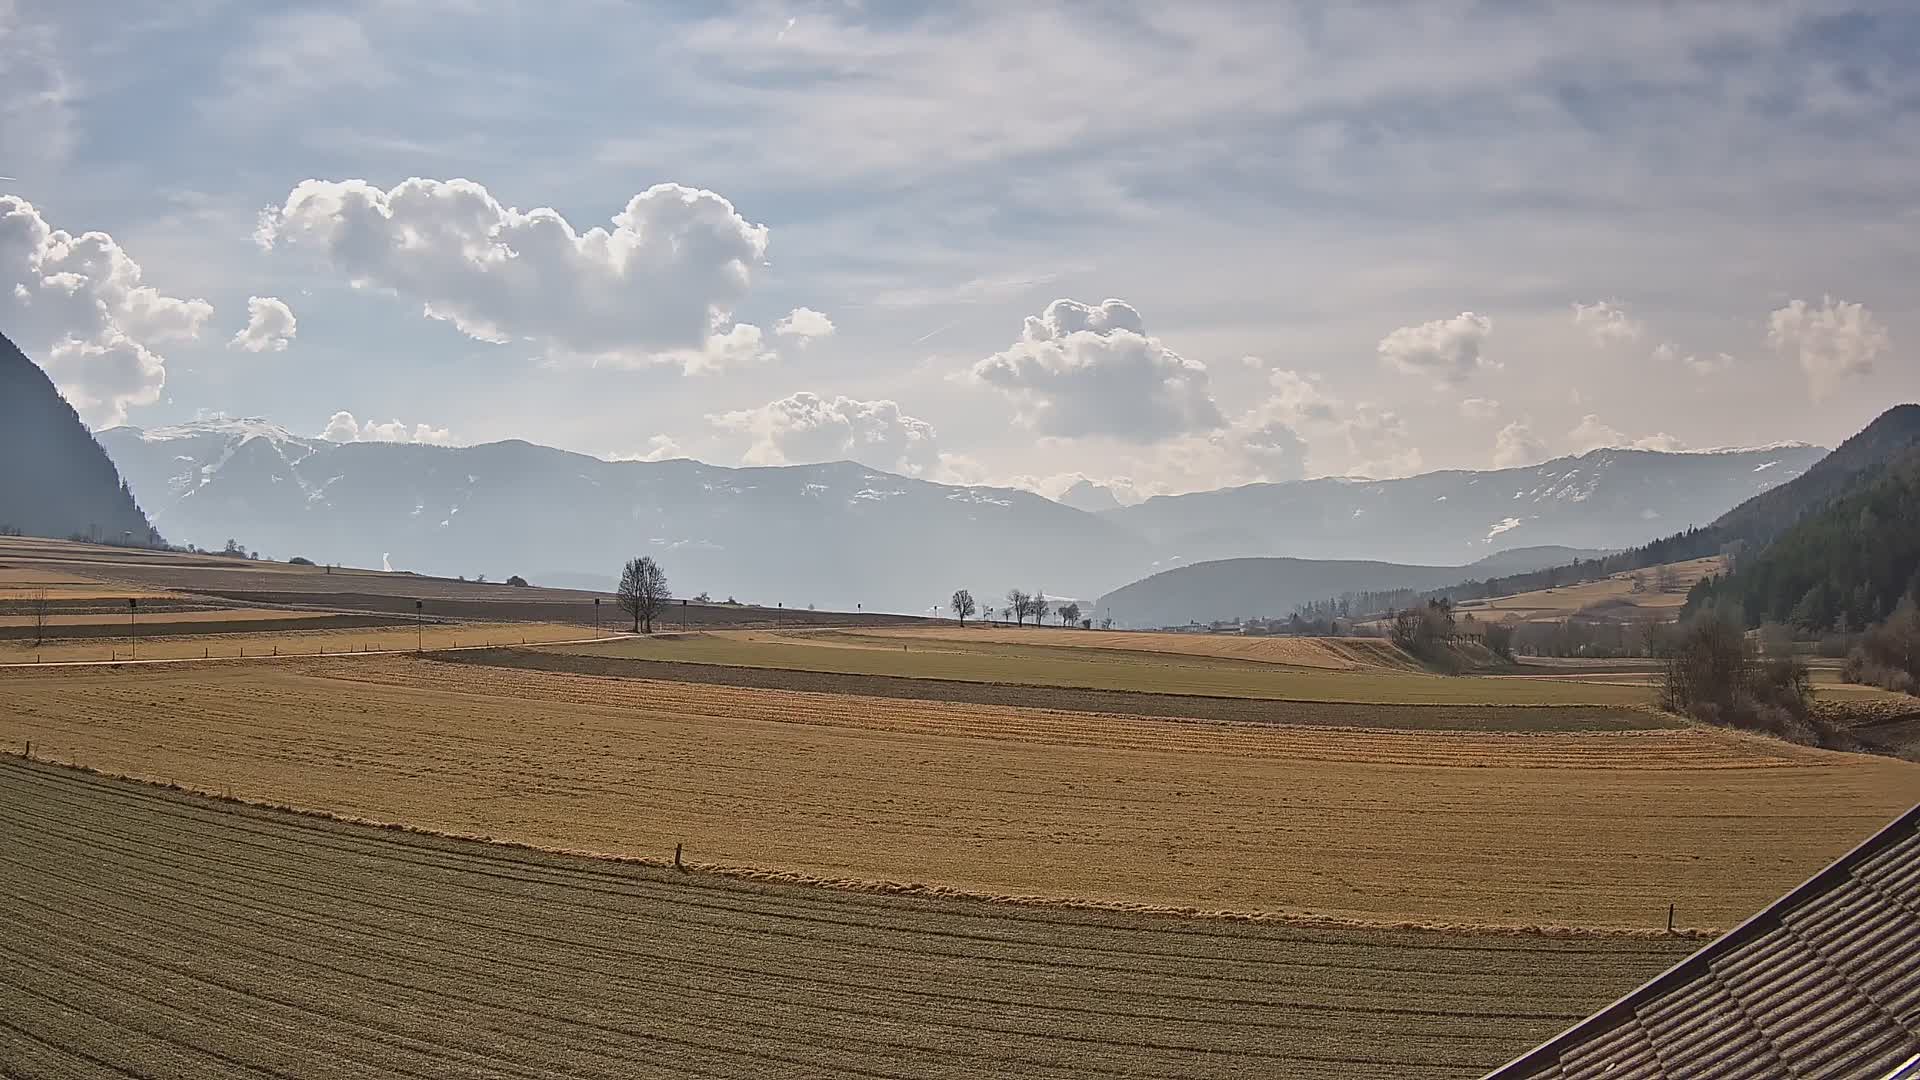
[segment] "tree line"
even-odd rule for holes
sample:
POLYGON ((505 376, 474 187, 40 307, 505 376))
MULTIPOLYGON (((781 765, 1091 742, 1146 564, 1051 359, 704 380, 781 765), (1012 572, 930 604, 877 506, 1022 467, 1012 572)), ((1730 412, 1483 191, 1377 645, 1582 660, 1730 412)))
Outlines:
MULTIPOLYGON (((1058 617, 1061 626, 1091 628, 1092 618, 1084 618, 1078 601, 1056 606, 1039 590, 1031 594, 1019 589, 1011 589, 1006 595, 1007 605, 997 613, 1001 621, 1015 621, 1016 626, 1023 626, 1030 617, 1036 627, 1041 626, 1050 610, 1058 617)), ((961 588, 953 593, 948 606, 963 627, 967 620, 977 615, 989 619, 996 618, 996 611, 989 605, 983 608, 970 589, 961 588)))

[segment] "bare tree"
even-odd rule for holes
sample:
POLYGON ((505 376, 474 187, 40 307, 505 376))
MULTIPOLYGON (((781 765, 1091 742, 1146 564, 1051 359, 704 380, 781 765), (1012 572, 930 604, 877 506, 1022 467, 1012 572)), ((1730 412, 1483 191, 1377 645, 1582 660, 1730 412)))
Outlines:
POLYGON ((1671 593, 1679 590, 1680 586, 1679 574, 1672 564, 1663 564, 1655 568, 1655 581, 1657 590, 1661 593, 1671 593))
POLYGON ((1043 590, 1037 590, 1030 598, 1029 611, 1037 627, 1043 625, 1045 617, 1048 611, 1049 603, 1043 590))
POLYGON ((1006 595, 1009 602, 1009 608, 1015 620, 1017 625, 1024 625, 1024 620, 1031 610, 1032 598, 1022 590, 1012 588, 1006 595))
POLYGON ((1059 618, 1063 626, 1072 626, 1080 622, 1081 616, 1081 609, 1077 602, 1064 605, 1058 611, 1059 618))
POLYGON ((29 610, 33 620, 36 633, 36 647, 43 644, 45 629, 51 606, 47 590, 42 588, 33 591, 29 598, 29 610))
POLYGON ((950 604, 961 625, 965 625, 966 620, 978 611, 978 606, 973 596, 969 590, 963 588, 955 591, 951 598, 950 604))
POLYGON ((630 560, 625 566, 617 593, 618 605, 633 618, 635 634, 643 631, 651 634, 653 619, 663 604, 672 597, 665 573, 652 557, 644 556, 630 560))

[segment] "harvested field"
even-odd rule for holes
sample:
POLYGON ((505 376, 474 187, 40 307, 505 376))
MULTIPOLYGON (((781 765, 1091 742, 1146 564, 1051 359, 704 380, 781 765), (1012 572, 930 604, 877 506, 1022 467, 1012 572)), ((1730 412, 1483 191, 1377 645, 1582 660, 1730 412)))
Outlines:
POLYGON ((1025 629, 996 625, 977 625, 964 628, 950 625, 868 631, 874 648, 905 641, 948 641, 962 644, 984 642, 1030 646, 1070 647, 1177 655, 1204 656, 1315 669, 1347 671, 1367 669, 1409 671, 1422 670, 1416 661, 1384 639, 1283 637, 1037 628, 1025 629))
MULTIPOLYGON (((135 635, 142 641, 166 637, 224 635, 260 635, 291 631, 308 632, 398 626, 404 621, 396 616, 244 609, 161 613, 137 619, 134 625, 135 635)), ((48 641, 68 642, 130 637, 129 620, 124 610, 114 615, 49 615, 42 629, 30 618, 0 615, 0 642, 30 642, 43 637, 48 641)))
POLYGON ((835 673, 1193 695, 1372 704, 1553 705, 1644 705, 1652 702, 1650 689, 1634 685, 1418 674, 1383 670, 1319 670, 1204 655, 953 640, 913 641, 862 631, 816 631, 791 633, 729 632, 617 639, 560 648, 583 655, 835 673))
POLYGON ((1527 731, 1619 731, 1678 726, 1676 719, 1653 711, 1591 706, 1493 706, 1387 705, 1170 694, 895 677, 630 659, 543 648, 518 648, 443 654, 444 661, 541 671, 908 700, 922 700, 1121 715, 1258 723, 1416 730, 1527 731))
POLYGON ((0 978, 0 1061, 11 1076, 77 1076, 605 1078, 1125 1078, 1478 1076, 1659 970, 1695 945, 1689 941, 1334 930, 884 896, 734 880, 381 830, 246 807, 0 757, 0 978))
POLYGON ((1902 761, 1800 748, 1734 733, 1697 729, 1578 734, 1432 733, 1194 722, 540 673, 396 657, 0 673, 0 744, 33 742, 36 755, 237 796, 548 847, 662 858, 683 842, 690 860, 875 888, 943 887, 973 894, 1441 924, 1660 927, 1672 901, 1684 926, 1726 926, 1764 905, 1920 797, 1920 769, 1902 761))
POLYGON ((30 631, 0 630, 0 664, 95 663, 128 660, 167 660, 337 654, 360 652, 413 651, 423 643, 426 651, 575 640, 591 633, 574 626, 520 623, 502 624, 426 623, 422 629, 388 616, 321 616, 322 629, 305 630, 306 622, 258 622, 228 625, 141 623, 138 636, 129 637, 123 620, 118 632, 50 640, 36 647, 30 631))
POLYGON ((1595 581, 1486 599, 1461 600, 1455 610, 1485 620, 1555 621, 1580 615, 1614 621, 1640 622, 1673 619, 1685 602, 1687 593, 1699 579, 1722 571, 1726 560, 1719 556, 1710 556, 1637 571, 1623 572, 1595 581), (1658 587, 1663 576, 1669 588, 1658 587), (1640 579, 1640 591, 1635 591, 1635 578, 1640 579))

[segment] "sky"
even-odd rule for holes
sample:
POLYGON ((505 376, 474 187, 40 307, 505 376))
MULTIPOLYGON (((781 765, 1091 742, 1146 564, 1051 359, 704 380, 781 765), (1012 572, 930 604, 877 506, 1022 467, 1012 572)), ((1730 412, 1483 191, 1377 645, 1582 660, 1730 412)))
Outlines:
POLYGON ((849 459, 939 482, 1021 485, 1053 495, 1084 476, 1132 498, 1256 481, 1521 465, 1609 444, 1683 450, 1799 439, 1833 446, 1891 404, 1920 398, 1920 10, 1890 3, 1282 4, 643 3, 626 0, 349 0, 321 3, 0 0, 0 258, 0 323, 97 427, 257 415, 308 436, 471 443, 515 437, 610 458, 690 457, 725 465, 849 459))

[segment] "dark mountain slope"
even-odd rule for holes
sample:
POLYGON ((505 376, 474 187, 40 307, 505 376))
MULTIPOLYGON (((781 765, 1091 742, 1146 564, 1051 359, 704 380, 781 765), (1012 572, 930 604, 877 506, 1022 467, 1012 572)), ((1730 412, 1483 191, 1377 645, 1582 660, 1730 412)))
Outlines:
MULTIPOLYGON (((1802 516, 1756 555, 1739 561, 1734 571, 1722 578, 1703 580, 1689 597, 1689 610, 1696 611, 1709 604, 1738 603, 1749 625, 1765 621, 1789 622, 1804 631, 1857 630, 1887 617, 1905 596, 1920 596, 1920 449, 1908 449, 1887 462, 1864 459, 1853 475, 1859 483, 1849 492, 1802 516)), ((1898 444, 1882 441, 1877 448, 1883 451, 1898 444)))
POLYGON ((108 542, 150 544, 158 538, 110 459, 43 371, 8 339, 0 335, 0 464, 0 526, 33 535, 59 537, 74 535, 108 542))
POLYGON ((1920 445, 1920 404, 1903 404, 1888 410, 1796 478, 1743 502, 1713 522, 1717 542, 1742 541, 1751 552, 1763 548, 1803 518, 1817 513, 1830 503, 1871 485, 1892 463, 1920 445))

